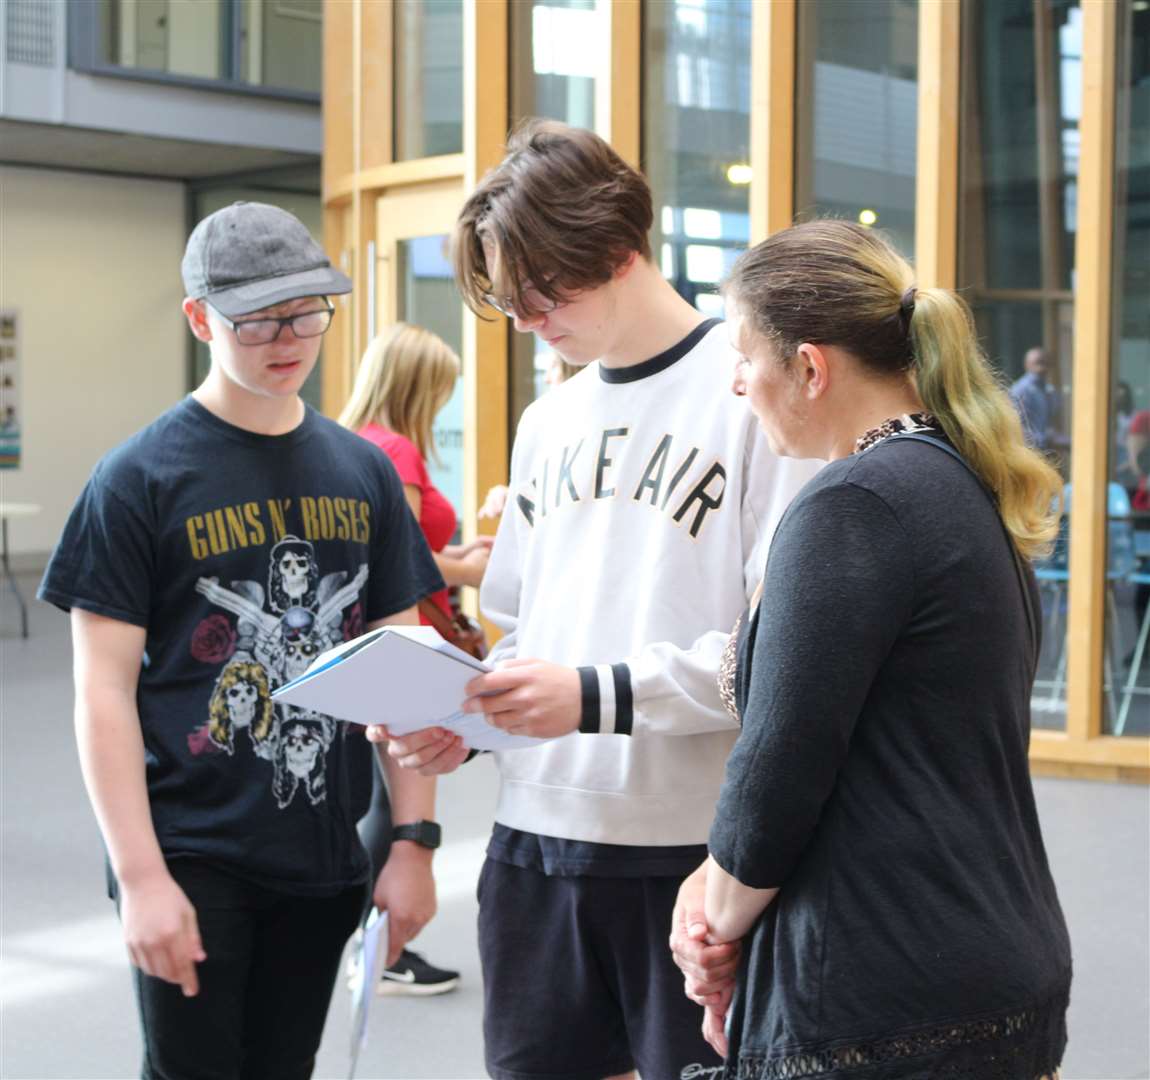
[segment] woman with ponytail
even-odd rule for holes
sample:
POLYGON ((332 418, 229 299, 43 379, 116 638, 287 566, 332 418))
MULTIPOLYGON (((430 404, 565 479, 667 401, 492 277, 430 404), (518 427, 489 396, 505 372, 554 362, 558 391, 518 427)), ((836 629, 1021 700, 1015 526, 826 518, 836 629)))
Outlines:
POLYGON ((1039 1080, 1055 1076, 1064 1050, 1071 964, 1068 936, 1043 846, 1028 768, 1029 705, 1039 646, 1038 594, 1029 561, 1055 538, 1060 478, 1025 442, 1016 412, 978 348, 968 308, 949 290, 917 287, 910 266, 878 233, 840 221, 814 221, 779 232, 741 257, 725 287, 739 362, 733 390, 746 397, 775 453, 830 461, 796 498, 775 532, 763 591, 770 601, 746 613, 733 633, 721 688, 743 728, 731 755, 705 862, 682 888, 671 941, 690 996, 707 1007, 704 1034, 725 1057, 727 1078, 1039 1080))

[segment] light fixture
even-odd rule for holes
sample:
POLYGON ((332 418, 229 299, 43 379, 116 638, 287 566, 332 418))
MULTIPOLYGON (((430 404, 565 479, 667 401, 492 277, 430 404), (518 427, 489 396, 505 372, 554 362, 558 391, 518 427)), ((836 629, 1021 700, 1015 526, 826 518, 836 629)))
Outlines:
POLYGON ((858 215, 858 222, 866 227, 870 227, 876 224, 878 220, 878 214, 872 209, 867 208, 861 210, 858 215))
POLYGON ((751 183, 752 177, 752 169, 750 165, 745 163, 733 163, 727 168, 726 175, 729 182, 733 185, 747 185, 751 183))

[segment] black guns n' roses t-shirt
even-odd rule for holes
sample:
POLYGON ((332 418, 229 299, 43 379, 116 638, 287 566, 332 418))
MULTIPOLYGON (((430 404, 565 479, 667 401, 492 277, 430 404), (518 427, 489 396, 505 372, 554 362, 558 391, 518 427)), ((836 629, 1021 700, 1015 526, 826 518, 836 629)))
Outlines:
MULTIPOLYGON (((40 596, 66 610, 76 607, 146 628, 146 651, 137 694, 155 832, 166 857, 198 856, 265 886, 300 894, 330 894, 364 879, 368 866, 354 827, 370 795, 371 750, 360 729, 308 710, 272 703, 270 692, 303 671, 317 654, 363 631, 366 624, 408 607, 443 585, 390 462, 380 450, 309 409, 302 424, 286 435, 262 436, 228 425, 189 397, 104 458, 96 468, 68 521, 41 585, 40 596)), ((381 721, 386 710, 386 687, 380 687, 381 721)))

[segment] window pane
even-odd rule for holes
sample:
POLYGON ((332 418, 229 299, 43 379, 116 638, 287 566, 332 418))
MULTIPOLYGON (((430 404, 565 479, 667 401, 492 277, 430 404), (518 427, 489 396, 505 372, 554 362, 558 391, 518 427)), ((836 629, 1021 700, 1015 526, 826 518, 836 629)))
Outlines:
POLYGON ((722 312, 716 285, 749 240, 749 181, 751 0, 646 0, 644 7, 644 160, 654 196, 655 220, 652 236, 653 254, 665 275, 686 299, 708 314, 722 312))
POLYGON ((322 76, 322 22, 323 0, 243 0, 241 11, 240 74, 242 81, 267 87, 320 93, 322 76))
MULTIPOLYGON (((400 241, 398 246, 399 264, 398 312, 401 321, 424 327, 439 335, 458 355, 462 356, 462 304, 454 283, 449 251, 449 236, 437 235, 400 241)), ((428 466, 432 480, 459 514, 463 505, 463 378, 456 381, 451 398, 436 417, 433 426, 434 447, 439 460, 429 459, 428 466)))
MULTIPOLYGON (((1081 14, 1079 0, 964 0, 959 250, 959 282, 973 309, 983 346, 1008 383, 1031 443, 1049 455, 1068 479, 1070 459, 1074 246, 1081 75, 1081 14)), ((1043 603, 1043 649, 1032 704, 1035 727, 1064 729, 1068 582, 1068 518, 1064 514, 1059 542, 1053 555, 1036 566, 1043 603)))
POLYGON ((903 252, 913 255, 917 119, 918 0, 832 0, 798 5, 796 88, 796 142, 795 203, 799 218, 830 215, 884 228, 903 252))
POLYGON ((510 52, 512 59, 511 82, 512 121, 531 116, 561 120, 574 126, 594 129, 596 81, 608 56, 604 43, 606 9, 602 0, 519 0, 511 5, 510 52))
POLYGON ((323 0, 150 0, 99 0, 99 31, 103 62, 116 66, 192 78, 248 83, 272 89, 284 89, 319 94, 321 86, 323 0))
POLYGON ((1113 288, 1115 293, 1112 350, 1111 430, 1113 434, 1110 468, 1108 602, 1104 728, 1109 734, 1150 736, 1150 443, 1150 12, 1144 4, 1124 0, 1120 3, 1115 145, 1116 156, 1113 288))
POLYGON ((210 79, 227 78, 227 71, 223 64, 227 13, 223 0, 202 0, 194 4, 172 0, 105 0, 100 9, 103 22, 102 35, 107 63, 128 68, 210 79))
POLYGON ((395 51, 395 158, 405 160, 461 152, 463 144, 462 121, 463 84, 463 0, 397 0, 394 7, 395 51))
MULTIPOLYGON (((604 47, 608 0, 518 0, 510 7, 511 109, 513 124, 526 117, 543 117, 594 130, 596 117, 595 100, 597 89, 602 87, 608 52, 604 47)), ((511 434, 524 408, 548 388, 547 377, 555 356, 536 335, 512 333, 510 342, 511 362, 511 434)))

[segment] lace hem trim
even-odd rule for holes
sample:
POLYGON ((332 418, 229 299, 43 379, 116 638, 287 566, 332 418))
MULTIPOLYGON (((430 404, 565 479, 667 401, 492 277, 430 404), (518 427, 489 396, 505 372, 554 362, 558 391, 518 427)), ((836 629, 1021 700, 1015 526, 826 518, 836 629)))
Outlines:
POLYGON ((796 1051, 781 1057, 759 1055, 752 1051, 740 1053, 734 1076, 737 1080, 804 1080, 811 1077, 864 1075, 866 1070, 902 1061, 908 1065, 916 1058, 953 1054, 953 1060, 931 1068, 930 1076, 952 1080, 1042 1080, 1057 1075, 1062 1047, 1065 1043, 1066 997, 1040 1006, 991 1016, 939 1025, 869 1041, 796 1051), (1060 1032, 1055 1049, 1049 1036, 1060 1032))

